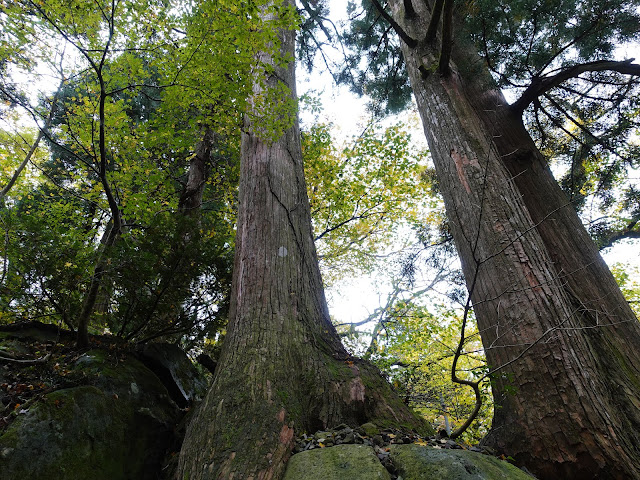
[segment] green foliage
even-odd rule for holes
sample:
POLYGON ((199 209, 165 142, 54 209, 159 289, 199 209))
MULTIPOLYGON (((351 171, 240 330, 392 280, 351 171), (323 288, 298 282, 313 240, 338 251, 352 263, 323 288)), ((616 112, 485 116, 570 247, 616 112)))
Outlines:
MULTIPOLYGON (((425 306, 415 301, 398 300, 387 310, 379 336, 374 341, 370 358, 388 377, 399 396, 428 420, 438 430, 445 428, 445 415, 453 429, 462 424, 475 408, 475 398, 472 389, 451 383, 451 369, 454 355, 458 344, 462 319, 459 311, 443 305, 425 306)), ((458 363, 457 375, 470 381, 483 377, 487 370, 479 336, 473 320, 467 328, 464 352, 458 363)), ((488 382, 482 382, 481 387, 483 405, 478 419, 463 436, 463 440, 473 443, 479 441, 489 428, 493 407, 488 382)))
POLYGON ((639 38, 638 24, 640 1, 596 0, 522 0, 518 1, 486 0, 476 0, 467 3, 463 16, 468 33, 484 52, 488 64, 492 66, 502 86, 527 86, 534 76, 538 76, 552 69, 581 62, 612 57, 616 46, 639 38))
MULTIPOLYGON (((0 17, 4 26, 0 47, 0 64, 21 80, 12 91, 2 86, 3 98, 37 120, 49 113, 32 102, 32 87, 43 69, 63 79, 47 138, 48 150, 35 163, 44 177, 23 176, 8 197, 1 218, 7 232, 0 250, 3 260, 0 308, 4 319, 41 317, 73 327, 86 299, 94 270, 103 272, 92 328, 99 331, 105 328, 128 339, 139 341, 156 337, 196 339, 219 331, 226 319, 232 259, 239 150, 238 130, 244 114, 258 118, 268 137, 276 137, 291 121, 294 108, 289 101, 274 109, 269 101, 284 96, 281 83, 257 84, 256 68, 271 72, 292 60, 279 55, 277 28, 294 26, 298 20, 294 9, 264 2, 168 2, 151 0, 104 2, 42 0, 4 3, 0 17), (185 188, 190 163, 206 128, 215 131, 211 157, 204 160, 208 173, 201 208, 195 215, 178 212, 179 199, 185 188), (247 100, 254 91, 261 91, 266 105, 254 102, 249 112, 247 100), (257 15, 267 7, 274 15, 257 15), (115 238, 109 239, 111 229, 118 228, 115 238), (267 61, 256 62, 259 51, 267 61)), ((24 157, 20 136, 6 130, 3 134, 3 184, 24 157)))
POLYGON ((404 229, 425 215, 431 201, 427 186, 422 177, 427 152, 413 149, 410 140, 410 136, 404 126, 397 124, 383 130, 372 126, 350 145, 337 146, 331 135, 331 125, 318 123, 303 133, 303 154, 317 248, 323 269, 324 280, 330 284, 338 277, 359 272, 370 272, 376 264, 376 256, 385 251, 404 229))
POLYGON ((625 297, 629 303, 637 318, 640 319, 640 268, 617 263, 611 267, 611 271, 619 285, 625 297))
POLYGON ((337 77, 338 82, 349 85, 352 91, 358 95, 367 95, 371 100, 367 106, 376 114, 397 113, 405 109, 411 100, 411 91, 399 41, 391 28, 381 17, 370 0, 361 0, 361 8, 353 1, 348 1, 349 27, 348 31, 343 32, 342 41, 349 50, 344 62, 344 67, 337 77))
POLYGON ((83 225, 76 223, 81 210, 79 202, 58 196, 50 184, 42 184, 41 188, 17 199, 15 208, 1 212, 8 237, 3 254, 8 258, 8 267, 2 291, 0 306, 4 317, 33 318, 50 320, 49 316, 56 316, 68 325, 71 324, 71 315, 79 309, 81 304, 81 294, 78 286, 82 284, 91 260, 82 240, 83 225))
MULTIPOLYGON (((612 70, 585 70, 578 74, 568 76, 545 92, 534 92, 536 86, 555 75, 566 73, 575 67, 601 60, 621 60, 621 49, 639 40, 640 2, 613 0, 602 1, 530 0, 513 1, 493 0, 475 0, 458 5, 455 14, 455 41, 461 51, 474 50, 485 62, 463 60, 456 68, 467 78, 482 76, 478 69, 489 68, 498 87, 509 90, 509 98, 527 97, 528 108, 524 113, 525 123, 532 136, 561 177, 560 182, 587 224, 593 237, 602 248, 622 238, 637 237, 640 220, 638 186, 629 181, 638 166, 637 133, 640 127, 638 112, 639 77, 612 70)), ((351 85, 353 92, 371 97, 373 110, 379 113, 403 108, 409 100, 407 79, 397 38, 370 0, 361 0, 358 5, 349 3, 350 21, 344 40, 351 53, 339 80, 351 85)))
MULTIPOLYGON (((525 115, 528 128, 546 155, 561 173, 560 183, 587 224, 593 237, 601 247, 608 246, 628 234, 640 217, 637 189, 629 179, 638 165, 638 152, 634 139, 638 131, 638 78, 611 71, 586 71, 536 98, 531 109, 525 115)), ((611 60, 620 55, 615 48, 639 40, 640 2, 603 1, 533 1, 505 2, 493 0, 478 0, 468 4, 465 18, 468 35, 477 44, 499 85, 513 90, 514 94, 519 95, 542 78, 551 76, 574 66, 599 60, 611 60)))

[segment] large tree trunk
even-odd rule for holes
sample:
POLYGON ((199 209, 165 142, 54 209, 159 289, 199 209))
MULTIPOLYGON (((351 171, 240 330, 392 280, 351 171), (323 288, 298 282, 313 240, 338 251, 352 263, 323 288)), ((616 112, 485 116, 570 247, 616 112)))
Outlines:
MULTIPOLYGON (((493 125, 500 133, 495 141, 505 164, 512 176, 535 225, 549 252, 556 275, 560 278, 573 308, 580 318, 581 331, 574 333, 583 337, 589 346, 588 354, 596 370, 590 387, 596 391, 602 413, 602 426, 610 431, 616 448, 608 462, 627 456, 631 462, 640 455, 640 355, 640 325, 593 241, 584 227, 571 203, 554 178, 543 157, 524 128, 520 117, 503 102, 492 105, 478 105, 477 111, 486 113, 485 125, 493 125)), ((486 441, 503 450, 510 440, 496 430, 486 441)), ((489 98, 475 95, 468 98, 489 98)))
MULTIPOLYGON (((464 58, 462 73, 453 63, 450 73, 442 74, 436 69, 439 53, 432 45, 421 43, 412 47, 402 45, 405 59, 435 165, 439 183, 475 311, 490 368, 502 367, 492 378, 496 408, 492 432, 487 440, 543 478, 640 478, 639 455, 640 370, 637 364, 638 326, 579 221, 562 195, 539 155, 508 156, 515 151, 533 152, 530 137, 508 109, 495 109, 502 96, 486 80, 489 72, 478 72, 478 59, 464 58)), ((423 2, 414 2, 417 16, 406 19, 401 0, 393 0, 394 17, 413 38, 424 38, 430 15, 423 2)))
MULTIPOLYGON (((212 387, 189 425, 180 455, 178 479, 276 479, 281 477, 293 446, 295 435, 344 423, 354 425, 373 420, 424 428, 425 424, 416 418, 390 390, 375 368, 366 363, 351 359, 341 344, 329 318, 312 237, 309 207, 304 178, 298 125, 297 120, 273 143, 260 138, 260 126, 247 121, 242 138, 241 178, 230 323, 212 387)), ((279 68, 267 79, 270 86, 282 80, 295 99, 294 65, 290 64, 287 69, 279 68)), ((281 48, 294 57, 294 32, 283 31, 281 48)))

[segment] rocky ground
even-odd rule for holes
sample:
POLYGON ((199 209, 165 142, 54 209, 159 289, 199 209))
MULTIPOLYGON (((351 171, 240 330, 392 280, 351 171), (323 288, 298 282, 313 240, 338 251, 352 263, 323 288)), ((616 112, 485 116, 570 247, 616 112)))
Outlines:
POLYGON ((491 448, 474 446, 469 447, 462 445, 447 437, 444 431, 435 436, 429 437, 423 437, 415 433, 392 428, 381 429, 371 423, 367 423, 354 429, 346 425, 341 425, 331 430, 314 432, 314 434, 304 434, 297 438, 294 454, 314 449, 331 447, 344 444, 359 444, 372 447, 380 461, 390 474, 393 480, 398 479, 398 472, 390 456, 389 446, 396 444, 413 444, 440 449, 451 449, 468 450, 492 456, 496 454, 491 448))

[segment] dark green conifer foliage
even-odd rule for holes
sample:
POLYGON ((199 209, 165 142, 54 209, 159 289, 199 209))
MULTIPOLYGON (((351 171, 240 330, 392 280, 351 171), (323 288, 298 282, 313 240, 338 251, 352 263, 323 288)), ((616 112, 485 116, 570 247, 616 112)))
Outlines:
MULTIPOLYGON (((588 229, 601 248, 609 247, 619 239, 640 237, 640 199, 637 188, 625 181, 640 164, 640 150, 633 139, 640 126, 639 68, 624 54, 629 45, 640 39, 640 1, 598 1, 528 0, 522 1, 478 0, 455 4, 457 23, 453 41, 462 38, 473 41, 483 61, 482 68, 489 68, 497 84, 507 92, 515 110, 520 111, 529 131, 541 150, 562 172, 559 182, 588 225, 588 229)), ((355 93, 370 96, 373 111, 392 113, 402 110, 410 100, 410 91, 397 36, 370 0, 349 3, 350 23, 342 38, 351 51, 337 79, 350 85, 355 93)), ((475 65, 457 65, 462 69, 475 69, 475 65)))

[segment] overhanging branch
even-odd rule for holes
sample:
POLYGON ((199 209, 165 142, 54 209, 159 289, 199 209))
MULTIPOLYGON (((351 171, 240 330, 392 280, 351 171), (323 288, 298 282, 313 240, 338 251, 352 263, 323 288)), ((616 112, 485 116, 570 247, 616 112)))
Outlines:
POLYGON ((610 71, 628 75, 640 76, 640 65, 631 63, 636 59, 632 58, 627 60, 621 61, 600 60, 576 65, 563 69, 558 73, 551 76, 534 78, 530 86, 525 90, 521 96, 511 107, 517 112, 521 113, 537 98, 566 81, 575 78, 584 73, 591 72, 606 71, 610 71))
POLYGON ((623 239, 640 239, 640 230, 637 230, 636 228, 640 222, 640 215, 637 215, 627 224, 625 228, 615 231, 609 233, 606 237, 601 240, 600 250, 610 247, 616 242, 623 239))
POLYGON ((383 18, 391 25, 394 30, 403 41, 411 48, 417 47, 418 42, 407 34, 397 22, 393 19, 389 13, 385 11, 383 7, 378 0, 372 0, 373 4, 383 18))
POLYGON ((442 38, 441 53, 438 68, 441 74, 446 75, 450 73, 450 64, 453 40, 453 8, 454 0, 445 0, 443 14, 442 38))

